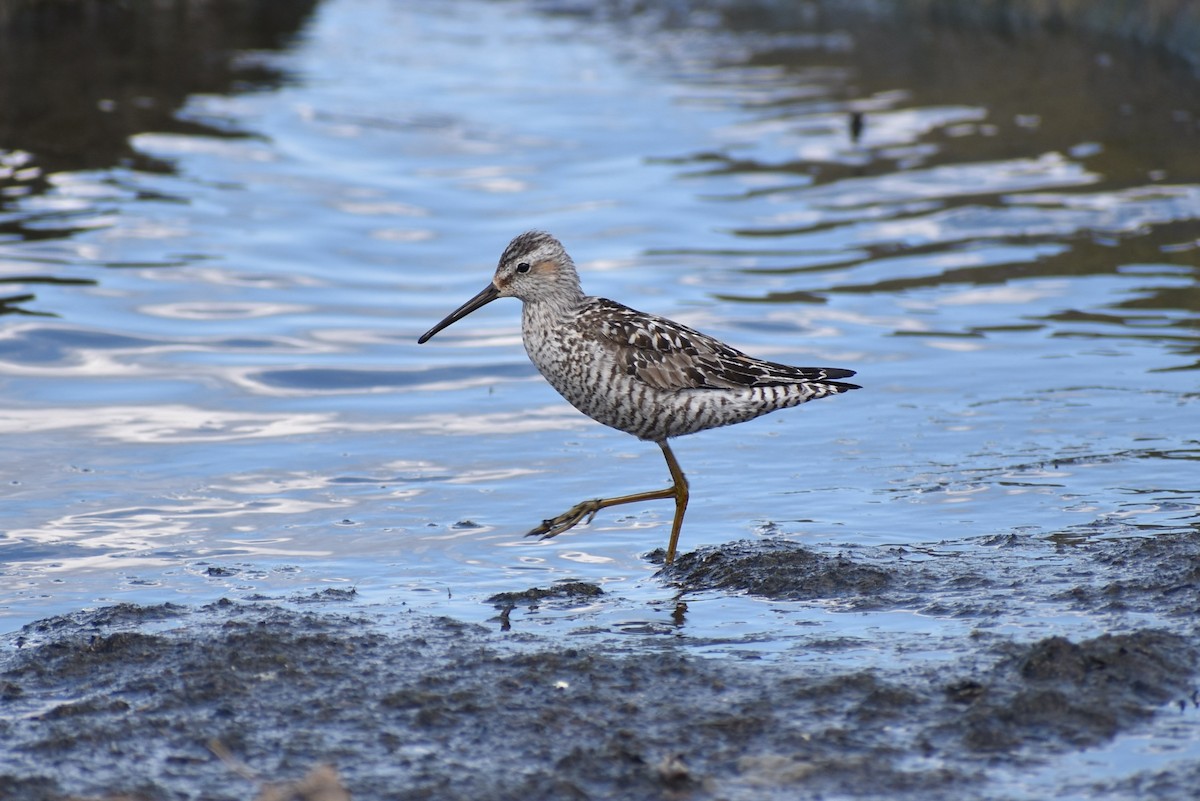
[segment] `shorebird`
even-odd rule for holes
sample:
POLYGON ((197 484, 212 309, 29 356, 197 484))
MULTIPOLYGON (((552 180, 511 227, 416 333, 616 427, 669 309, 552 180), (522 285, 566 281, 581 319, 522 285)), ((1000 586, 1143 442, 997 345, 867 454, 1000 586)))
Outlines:
POLYGON ((421 345, 440 331, 499 297, 515 297, 523 301, 522 336, 527 354, 544 378, 575 408, 600 423, 657 444, 664 454, 673 484, 668 488, 609 498, 586 500, 536 527, 526 535, 551 539, 610 506, 662 499, 675 499, 675 514, 664 562, 673 562, 689 497, 688 483, 667 441, 671 438, 753 419, 770 412, 861 387, 837 380, 855 375, 848 369, 794 367, 753 358, 716 339, 668 319, 637 311, 612 300, 583 294, 575 264, 557 238, 535 230, 515 237, 504 251, 490 284, 418 338, 421 345))

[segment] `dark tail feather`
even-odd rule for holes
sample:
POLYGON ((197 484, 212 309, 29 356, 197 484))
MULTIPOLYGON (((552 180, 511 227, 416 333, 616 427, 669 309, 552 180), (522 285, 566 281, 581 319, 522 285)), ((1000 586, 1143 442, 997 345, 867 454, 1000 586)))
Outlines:
POLYGON ((835 380, 854 376, 857 371, 840 368, 799 368, 798 370, 806 380, 819 382, 835 389, 839 392, 862 388, 859 385, 835 380))

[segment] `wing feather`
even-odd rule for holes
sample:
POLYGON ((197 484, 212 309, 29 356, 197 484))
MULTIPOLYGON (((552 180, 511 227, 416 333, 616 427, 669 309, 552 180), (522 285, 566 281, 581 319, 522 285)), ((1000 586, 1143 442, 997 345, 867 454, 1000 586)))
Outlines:
POLYGON ((726 389, 820 383, 829 385, 840 391, 859 387, 834 380, 854 376, 854 371, 845 369, 793 367, 754 358, 712 337, 665 318, 639 312, 616 302, 601 298, 591 298, 592 304, 582 313, 593 319, 583 328, 613 352, 628 373, 654 388, 663 390, 704 389, 726 389))

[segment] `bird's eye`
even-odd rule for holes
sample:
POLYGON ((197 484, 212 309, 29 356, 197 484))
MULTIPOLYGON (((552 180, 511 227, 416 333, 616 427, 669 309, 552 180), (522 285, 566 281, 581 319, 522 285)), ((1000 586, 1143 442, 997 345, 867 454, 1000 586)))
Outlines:
POLYGON ((527 273, 531 269, 531 265, 527 262, 522 262, 517 265, 517 273, 527 273))

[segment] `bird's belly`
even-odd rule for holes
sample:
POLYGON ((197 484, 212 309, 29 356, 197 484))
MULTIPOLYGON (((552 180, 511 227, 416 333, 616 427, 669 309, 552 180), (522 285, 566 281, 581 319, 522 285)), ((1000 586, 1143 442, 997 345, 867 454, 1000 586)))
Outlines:
POLYGON ((744 391, 713 389, 664 390, 653 387, 631 375, 597 343, 584 339, 566 343, 548 343, 535 338, 525 340, 530 359, 548 382, 574 407, 597 422, 645 440, 658 441, 748 420, 770 411, 771 407, 758 403, 744 391))
POLYGON ((526 336, 525 345, 530 359, 550 385, 576 409, 600 423, 644 439, 661 439, 653 431, 644 406, 650 399, 637 392, 633 381, 597 342, 584 338, 562 338, 552 341, 536 336, 526 336))

